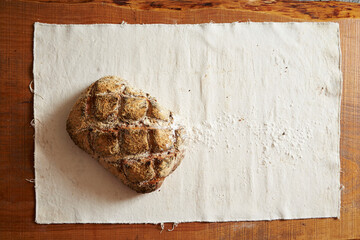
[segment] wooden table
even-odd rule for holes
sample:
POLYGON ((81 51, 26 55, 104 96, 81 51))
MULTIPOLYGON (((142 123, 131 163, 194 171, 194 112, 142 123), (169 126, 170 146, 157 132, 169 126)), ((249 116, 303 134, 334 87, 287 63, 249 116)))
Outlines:
POLYGON ((174 1, 166 0, 150 2, 145 1, 109 0, 99 1, 77 0, 73 1, 57 0, 6 1, 0 0, 0 7, 0 145, 0 239, 146 239, 286 239, 290 238, 305 239, 360 239, 360 31, 360 5, 340 2, 311 2, 303 3, 291 1, 284 2, 251 0, 247 1, 214 0, 210 1, 174 1), (252 21, 335 21, 340 23, 341 32, 342 66, 344 81, 341 115, 341 182, 344 187, 342 191, 341 219, 315 219, 276 221, 212 223, 182 223, 172 232, 165 231, 173 225, 165 224, 165 230, 160 235, 160 226, 139 224, 131 225, 100 225, 92 224, 38 225, 34 223, 35 207, 34 185, 25 179, 34 179, 34 142, 33 137, 34 131, 30 124, 33 114, 33 97, 28 87, 33 77, 32 72, 33 25, 36 21, 50 23, 76 23, 80 24, 101 23, 167 23, 171 24, 217 22, 252 21))

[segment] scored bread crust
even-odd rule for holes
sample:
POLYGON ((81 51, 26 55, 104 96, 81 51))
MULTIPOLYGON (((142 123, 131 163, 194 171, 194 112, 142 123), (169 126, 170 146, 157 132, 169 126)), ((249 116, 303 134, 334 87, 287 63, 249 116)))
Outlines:
POLYGON ((98 160, 100 164, 116 176, 126 185, 138 192, 145 193, 154 191, 161 186, 165 178, 179 166, 184 154, 184 127, 175 124, 172 112, 161 107, 154 98, 138 90, 131 88, 125 80, 115 76, 108 76, 100 79, 89 86, 81 95, 73 107, 69 115, 66 126, 67 131, 75 144, 98 160))

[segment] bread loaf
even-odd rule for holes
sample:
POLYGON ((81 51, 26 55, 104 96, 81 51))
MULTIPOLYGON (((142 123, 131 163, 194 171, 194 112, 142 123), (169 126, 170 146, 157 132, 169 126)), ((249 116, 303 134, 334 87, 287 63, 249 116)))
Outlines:
POLYGON ((175 124, 172 112, 160 106, 154 98, 138 90, 131 88, 125 80, 114 76, 108 76, 98 80, 88 87, 81 95, 73 107, 69 115, 66 127, 69 134, 74 143, 97 160, 104 167, 121 180, 127 186, 140 193, 146 193, 154 191, 161 186, 165 178, 177 168, 183 157, 184 151, 183 147, 184 135, 184 128, 175 124))

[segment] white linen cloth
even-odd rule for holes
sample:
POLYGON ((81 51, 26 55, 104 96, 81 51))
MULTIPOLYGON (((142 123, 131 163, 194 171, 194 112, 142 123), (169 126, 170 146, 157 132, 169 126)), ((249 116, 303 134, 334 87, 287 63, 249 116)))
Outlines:
POLYGON ((248 23, 181 25, 60 25, 36 23, 34 38, 34 71, 35 93, 34 97, 35 133, 36 223, 148 223, 206 221, 210 222, 331 217, 340 217, 340 160, 339 153, 340 131, 340 103, 342 80, 340 66, 339 27, 337 23, 248 23), (106 75, 117 75, 127 80, 133 86, 141 89, 158 99, 159 103, 173 111, 188 129, 188 146, 185 158, 177 170, 166 179, 161 189, 149 194, 139 194, 128 188, 72 142, 65 129, 66 119, 79 94, 93 82, 106 75))

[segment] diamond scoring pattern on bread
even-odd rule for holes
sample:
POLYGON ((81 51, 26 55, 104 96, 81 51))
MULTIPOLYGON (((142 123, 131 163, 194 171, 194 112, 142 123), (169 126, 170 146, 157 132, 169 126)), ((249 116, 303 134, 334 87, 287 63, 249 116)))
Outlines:
POLYGON ((138 90, 131 88, 125 80, 114 76, 109 76, 100 79, 91 85, 83 92, 71 110, 67 123, 67 130, 74 143, 98 160, 103 166, 120 179, 126 185, 138 192, 146 193, 154 191, 160 187, 166 177, 174 171, 182 160, 184 151, 183 146, 184 128, 175 125, 172 113, 168 110, 160 106, 154 98, 138 90))

